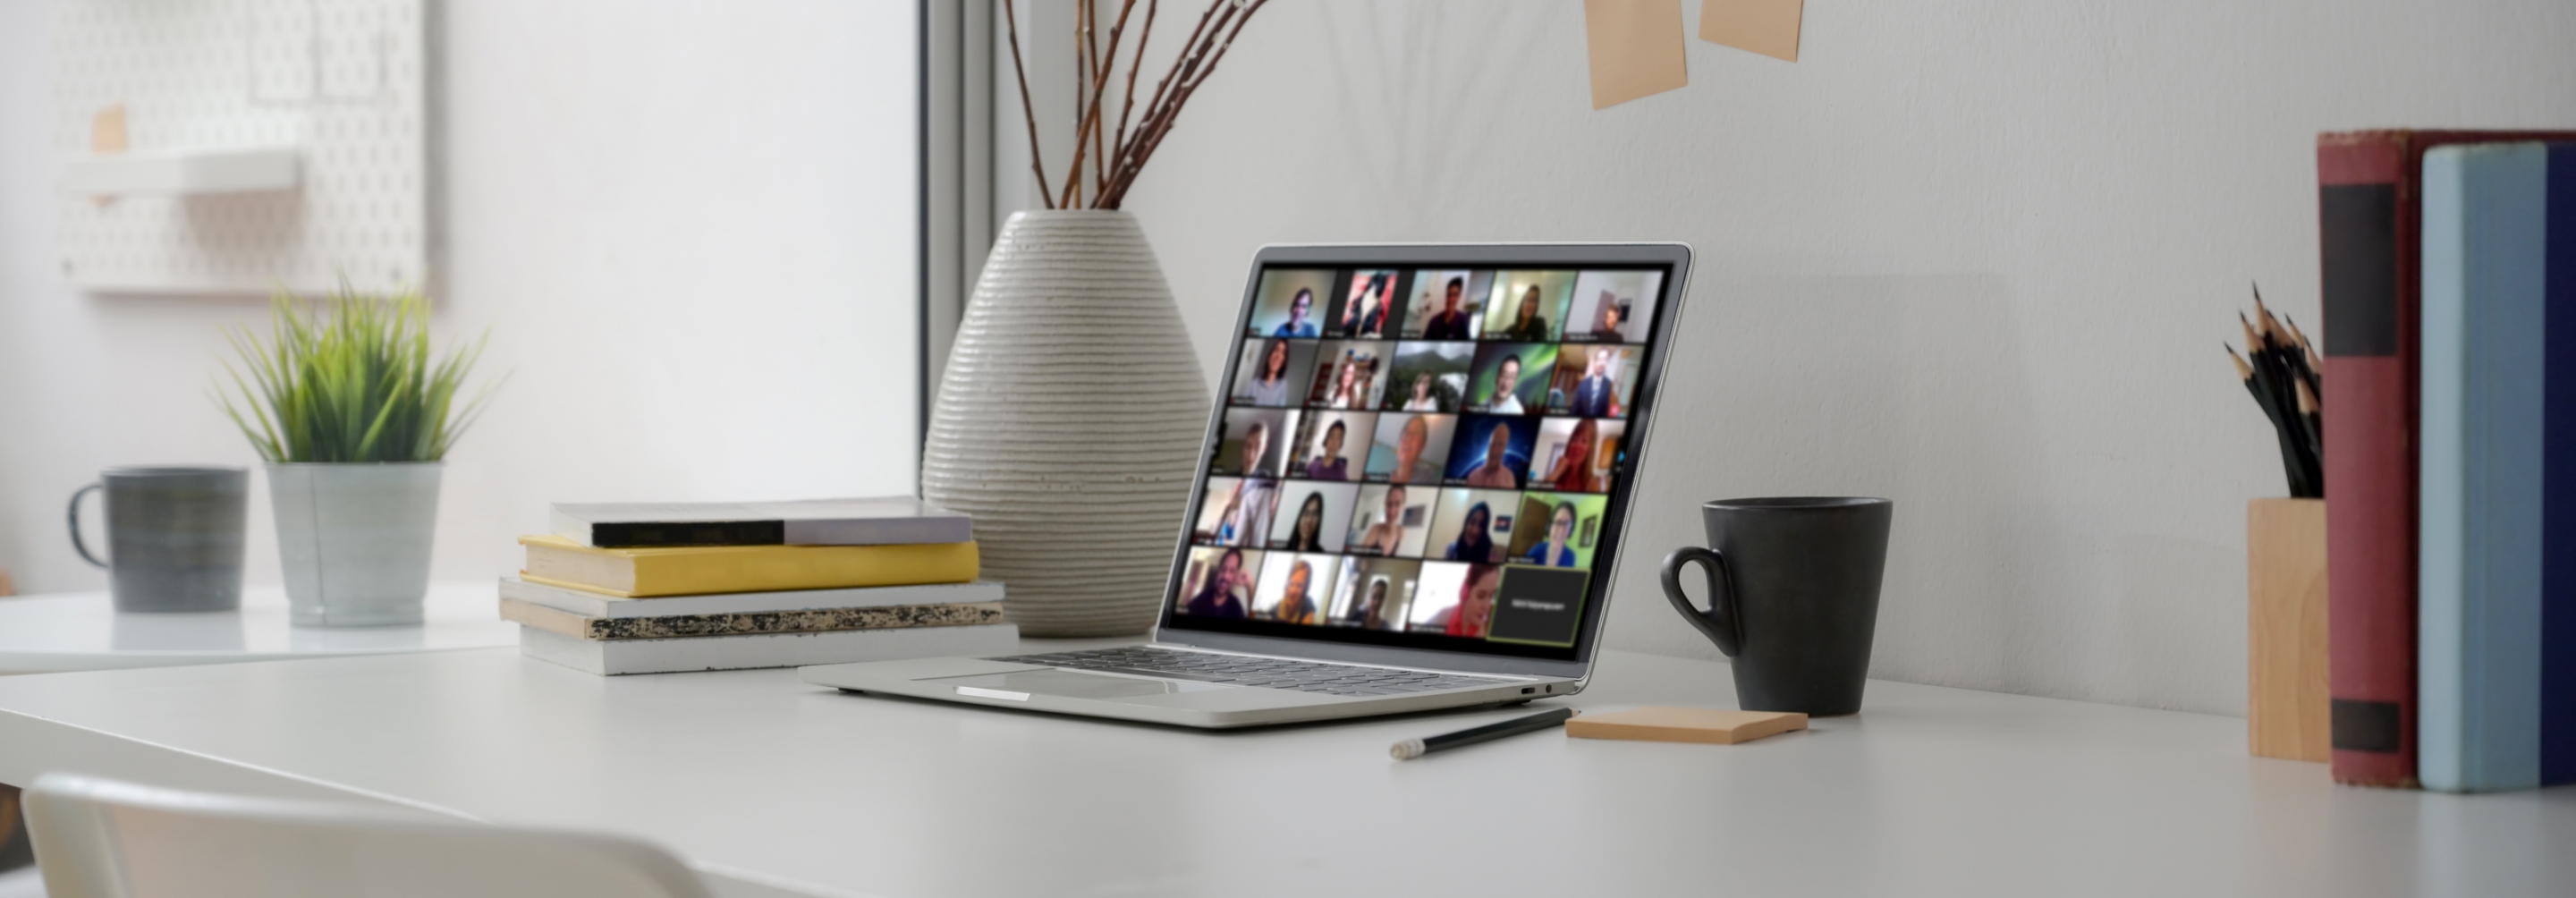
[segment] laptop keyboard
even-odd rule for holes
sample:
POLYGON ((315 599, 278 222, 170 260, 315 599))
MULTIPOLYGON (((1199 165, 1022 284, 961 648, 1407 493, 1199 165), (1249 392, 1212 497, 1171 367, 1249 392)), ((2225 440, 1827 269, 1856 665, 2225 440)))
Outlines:
POLYGON ((1386 695, 1517 682, 1498 678, 1433 673, 1372 667, 1129 646, 1117 648, 989 658, 985 660, 1186 680, 1354 696, 1386 695))

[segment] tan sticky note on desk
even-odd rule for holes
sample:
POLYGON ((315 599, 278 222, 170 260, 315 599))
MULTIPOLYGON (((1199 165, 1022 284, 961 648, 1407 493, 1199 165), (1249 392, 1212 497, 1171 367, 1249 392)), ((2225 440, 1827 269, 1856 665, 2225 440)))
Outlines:
POLYGON ((1704 40, 1792 62, 1798 59, 1803 0, 1703 0, 1699 37, 1704 40))
POLYGON ((1651 707, 1604 714, 1584 714, 1566 722, 1568 736, 1585 738, 1727 744, 1744 742, 1808 727, 1807 714, 1792 712, 1733 711, 1674 707, 1651 707))
POLYGON ((1599 109, 1688 85, 1680 0, 1585 0, 1585 15, 1593 106, 1599 109))

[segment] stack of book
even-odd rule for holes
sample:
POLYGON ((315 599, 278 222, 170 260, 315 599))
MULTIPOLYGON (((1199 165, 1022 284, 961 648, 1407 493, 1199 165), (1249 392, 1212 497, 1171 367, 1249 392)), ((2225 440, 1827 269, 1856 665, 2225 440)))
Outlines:
POLYGON ((2322 136, 2318 147, 2325 344, 2323 386, 2332 764, 2338 782, 2462 791, 2521 789, 2576 782, 2576 132, 2373 131, 2322 136))
POLYGON ((1018 631, 1002 619, 1003 585, 976 581, 979 560, 969 518, 904 497, 880 499, 708 504, 554 505, 553 533, 520 538, 527 557, 522 574, 500 582, 501 615, 520 624, 523 654, 600 675, 794 666, 1010 651, 1018 631))

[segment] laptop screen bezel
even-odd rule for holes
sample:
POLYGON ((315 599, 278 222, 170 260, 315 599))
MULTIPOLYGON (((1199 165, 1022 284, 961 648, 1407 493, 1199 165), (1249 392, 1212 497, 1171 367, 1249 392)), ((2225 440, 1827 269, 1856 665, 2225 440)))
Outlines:
POLYGON ((1681 243, 1633 243, 1625 244, 1417 244, 1268 246, 1256 253, 1232 328, 1218 392, 1196 466, 1173 565, 1152 638, 1165 644, 1344 661, 1517 675, 1585 678, 1603 635, 1609 599, 1617 589, 1618 562, 1634 507, 1634 495, 1657 421, 1658 395, 1688 293, 1692 248, 1681 243), (1211 461, 1221 442, 1228 382, 1240 361, 1244 337, 1265 273, 1277 268, 1349 268, 1353 267, 1542 269, 1661 268, 1663 277, 1643 368, 1630 409, 1627 466, 1609 493, 1602 539, 1571 660, 1345 642, 1328 639, 1221 632, 1172 626, 1188 563, 1192 529, 1210 479, 1211 461))

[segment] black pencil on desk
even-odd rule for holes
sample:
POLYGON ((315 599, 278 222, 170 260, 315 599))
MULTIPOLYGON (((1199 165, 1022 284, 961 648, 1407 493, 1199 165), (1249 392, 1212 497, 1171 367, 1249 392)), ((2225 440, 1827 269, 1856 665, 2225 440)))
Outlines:
POLYGON ((1411 759, 1427 754, 1559 726, 1578 713, 1572 708, 1558 708, 1497 723, 1429 737, 1405 740, 1394 744, 1390 749, 1391 756, 1399 760, 1411 759))

